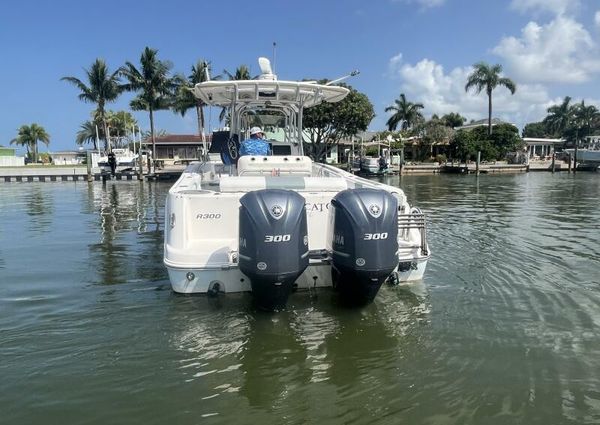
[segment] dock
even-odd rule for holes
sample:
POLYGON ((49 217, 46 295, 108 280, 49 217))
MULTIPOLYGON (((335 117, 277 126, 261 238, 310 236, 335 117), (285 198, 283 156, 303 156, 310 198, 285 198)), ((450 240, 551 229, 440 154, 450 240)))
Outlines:
POLYGON ((178 179, 186 166, 174 166, 157 169, 154 173, 144 174, 141 178, 138 172, 130 170, 131 171, 116 172, 114 176, 99 169, 92 169, 92 172, 88 174, 88 168, 79 166, 41 166, 0 167, 0 183, 23 182, 70 182, 105 181, 109 180, 124 181, 138 181, 143 179, 156 181, 171 180, 178 179))
POLYGON ((529 168, 527 164, 518 164, 496 163, 481 163, 478 170, 476 164, 475 163, 467 164, 450 164, 448 163, 440 165, 440 172, 445 173, 476 174, 479 170, 479 174, 501 173, 523 173, 529 171, 529 168))
MULTIPOLYGON (((89 175, 86 166, 42 166, 0 167, 0 183, 21 182, 110 181, 138 181, 142 180, 155 181, 174 181, 178 178, 186 167, 183 163, 176 165, 166 165, 156 169, 151 173, 144 173, 141 178, 137 171, 130 170, 116 173, 113 177, 108 173, 99 169, 93 169, 89 175)), ((400 174, 405 175, 420 175, 444 173, 465 174, 475 174, 477 170, 475 163, 422 163, 416 164, 408 163, 400 167, 395 164, 390 166, 384 175, 400 174)), ((508 164, 504 162, 481 163, 479 167, 479 174, 516 173, 521 173, 539 171, 552 171, 552 161, 533 161, 528 164, 508 164)), ((557 160, 554 165, 554 172, 570 170, 568 164, 557 160)), ((589 168, 578 164, 577 171, 597 171, 597 167, 589 168)), ((353 173, 357 173, 358 169, 352 169, 353 173)))
POLYGON ((0 182, 46 182, 69 181, 88 181, 88 173, 86 167, 76 167, 72 166, 58 167, 40 165, 40 166, 0 167, 0 182))

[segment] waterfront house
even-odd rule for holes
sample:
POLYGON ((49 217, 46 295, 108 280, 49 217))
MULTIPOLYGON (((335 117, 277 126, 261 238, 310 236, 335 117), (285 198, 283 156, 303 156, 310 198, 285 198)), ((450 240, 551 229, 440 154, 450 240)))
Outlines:
POLYGON ((49 155, 52 159, 52 163, 55 165, 79 165, 84 163, 86 159, 87 153, 84 149, 76 151, 63 151, 49 152, 49 155))
POLYGON ((0 146, 0 166, 24 166, 24 157, 17 157, 15 153, 16 152, 14 148, 0 146))
POLYGON ((542 138, 538 138, 524 137, 523 140, 525 143, 525 149, 527 153, 529 160, 547 160, 551 159, 552 155, 555 151, 556 146, 562 147, 565 142, 565 139, 542 138))

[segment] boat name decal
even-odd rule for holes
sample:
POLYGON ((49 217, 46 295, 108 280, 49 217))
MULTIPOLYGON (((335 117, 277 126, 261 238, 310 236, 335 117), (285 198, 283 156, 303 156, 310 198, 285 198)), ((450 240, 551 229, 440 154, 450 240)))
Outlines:
POLYGON ((198 215, 197 213, 196 219, 200 220, 213 219, 221 219, 222 215, 221 213, 199 213, 198 215))
POLYGON ((317 212, 321 212, 329 210, 330 203, 328 202, 326 203, 307 203, 306 202, 305 207, 308 212, 312 212, 316 211, 317 212))

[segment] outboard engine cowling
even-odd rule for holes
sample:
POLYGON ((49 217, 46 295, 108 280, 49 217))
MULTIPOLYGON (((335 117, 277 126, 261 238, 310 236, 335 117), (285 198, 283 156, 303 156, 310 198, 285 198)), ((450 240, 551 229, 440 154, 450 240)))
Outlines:
POLYGON ((328 246, 332 259, 332 278, 334 286, 346 299, 360 303, 367 303, 373 300, 382 284, 390 275, 398 265, 398 201, 391 193, 381 190, 366 188, 344 190, 336 195, 331 202, 332 225, 330 229, 328 246))
POLYGON ((295 281, 304 271, 308 265, 308 245, 307 222, 304 197, 293 191, 278 189, 266 189, 247 193, 239 199, 241 204, 239 215, 239 268, 250 280, 254 299, 260 308, 274 310, 284 308, 295 281))

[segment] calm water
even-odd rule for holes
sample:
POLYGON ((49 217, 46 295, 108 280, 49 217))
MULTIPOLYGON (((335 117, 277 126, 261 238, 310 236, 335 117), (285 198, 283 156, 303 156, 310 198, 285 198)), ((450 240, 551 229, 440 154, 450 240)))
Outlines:
POLYGON ((600 175, 592 173, 531 175, 403 177, 400 183, 412 202, 428 213, 430 246, 434 254, 423 282, 408 286, 383 288, 375 303, 363 309, 340 308, 330 290, 293 295, 288 312, 269 314, 253 311, 248 294, 216 299, 173 295, 162 262, 163 203, 168 185, 131 182, 0 184, 0 422, 8 424, 262 424, 369 424, 588 424, 600 423, 600 175))

